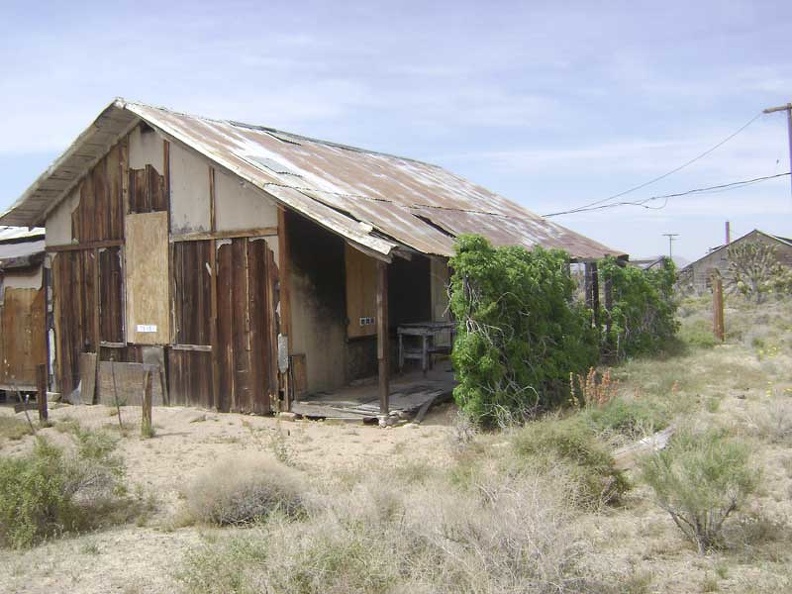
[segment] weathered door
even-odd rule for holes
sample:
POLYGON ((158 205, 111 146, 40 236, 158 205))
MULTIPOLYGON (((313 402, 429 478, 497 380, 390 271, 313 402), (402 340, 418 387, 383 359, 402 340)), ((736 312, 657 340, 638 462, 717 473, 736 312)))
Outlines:
POLYGON ((275 310, 276 304, 277 269, 272 251, 264 238, 236 238, 217 242, 217 314, 218 408, 222 411, 252 412, 261 414, 271 412, 273 399, 277 398, 277 371, 275 310))

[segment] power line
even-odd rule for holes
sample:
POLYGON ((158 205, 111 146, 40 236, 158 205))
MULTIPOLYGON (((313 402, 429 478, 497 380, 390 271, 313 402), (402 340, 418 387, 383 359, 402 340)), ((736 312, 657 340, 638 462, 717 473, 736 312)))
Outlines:
POLYGON ((563 215, 600 210, 624 206, 636 206, 648 209, 658 210, 664 208, 669 198, 674 198, 699 193, 722 191, 744 187, 772 179, 789 176, 792 172, 784 173, 738 181, 700 188, 697 188, 677 193, 655 196, 638 201, 625 201, 607 204, 593 204, 586 207, 582 207, 560 212, 543 215, 546 218, 563 215), (665 200, 666 202, 660 206, 647 206, 647 203, 657 200, 665 200))
POLYGON ((713 146, 697 156, 681 165, 657 177, 621 192, 599 200, 586 204, 571 211, 560 213, 553 213, 543 216, 550 217, 580 210, 588 210, 590 207, 598 205, 623 196, 650 185, 667 177, 687 167, 708 155, 738 135, 762 116, 765 112, 759 112, 745 124, 728 136, 713 146))

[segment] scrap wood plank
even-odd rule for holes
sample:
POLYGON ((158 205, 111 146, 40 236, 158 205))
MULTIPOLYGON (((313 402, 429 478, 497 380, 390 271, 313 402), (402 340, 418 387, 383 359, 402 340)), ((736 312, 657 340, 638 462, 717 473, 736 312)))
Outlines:
MULTIPOLYGON (((98 388, 98 401, 102 404, 113 406, 117 404, 138 406, 142 404, 145 385, 145 373, 159 373, 160 366, 152 364, 106 361, 101 361, 99 365, 97 388, 98 388)), ((159 406, 163 404, 162 382, 156 382, 152 388, 152 405, 159 406)))
POLYGON ((618 449, 614 452, 613 456, 615 463, 615 467, 619 470, 627 470, 634 467, 640 457, 644 455, 664 449, 675 431, 675 427, 671 425, 664 430, 657 432, 638 441, 618 449))
POLYGON ((437 391, 420 407, 415 417, 414 422, 420 424, 423 420, 427 413, 429 409, 435 401, 442 393, 442 391, 437 391))
POLYGON ((80 403, 74 402, 72 404, 94 404, 97 381, 97 354, 90 352, 80 353, 79 359, 80 379, 81 386, 79 393, 80 403))

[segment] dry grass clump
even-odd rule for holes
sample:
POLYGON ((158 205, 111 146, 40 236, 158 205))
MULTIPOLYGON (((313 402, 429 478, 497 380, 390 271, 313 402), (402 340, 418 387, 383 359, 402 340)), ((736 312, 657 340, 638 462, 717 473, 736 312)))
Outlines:
POLYGON ((330 492, 324 505, 316 507, 302 522, 285 522, 280 516, 239 537, 191 552, 180 576, 187 592, 240 592, 319 593, 328 594, 405 592, 551 593, 608 591, 599 578, 586 572, 579 560, 588 547, 577 532, 574 509, 567 500, 567 478, 563 475, 505 477, 495 470, 483 470, 467 489, 455 488, 440 476, 421 484, 400 485, 385 477, 372 476, 346 492, 330 492))
POLYGON ((0 439, 19 440, 26 436, 33 433, 29 423, 23 420, 10 416, 0 415, 0 439))
POLYGON ((557 467, 564 467, 571 480, 570 486, 578 505, 589 508, 598 508, 605 504, 614 503, 629 489, 629 484, 623 473, 617 469, 610 449, 597 436, 597 431, 588 423, 583 415, 575 415, 566 418, 548 417, 527 425, 513 434, 511 440, 513 452, 516 457, 515 466, 522 466, 529 472, 546 473, 557 467))
POLYGON ((197 522, 218 525, 235 525, 248 524, 264 518, 273 513, 279 513, 291 518, 301 516, 305 511, 307 486, 300 472, 262 454, 235 455, 212 466, 198 476, 185 494, 187 506, 187 519, 197 522))
POLYGON ((737 428, 740 432, 772 444, 785 445, 792 445, 792 398, 782 397, 784 399, 774 399, 766 402, 750 411, 742 414, 740 420, 740 424, 737 428))
POLYGON ((736 297, 731 297, 729 303, 730 307, 726 313, 726 320, 727 340, 741 343, 746 346, 761 349, 767 346, 779 348, 788 352, 792 344, 792 299, 785 298, 768 301, 758 306, 736 297))

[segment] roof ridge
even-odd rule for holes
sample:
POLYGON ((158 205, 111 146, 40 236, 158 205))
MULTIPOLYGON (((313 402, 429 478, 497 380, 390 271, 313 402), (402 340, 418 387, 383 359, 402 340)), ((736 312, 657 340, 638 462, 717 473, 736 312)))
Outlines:
POLYGON ((436 164, 408 157, 327 140, 303 135, 272 127, 258 124, 252 124, 230 119, 214 118, 197 114, 174 110, 168 107, 156 105, 134 100, 128 100, 122 97, 116 97, 113 103, 124 110, 128 104, 161 111, 178 116, 215 123, 225 124, 248 129, 283 135, 299 141, 305 141, 359 153, 386 157, 419 164, 441 169, 442 167, 436 164))

